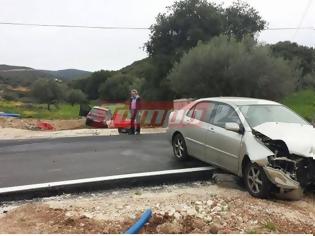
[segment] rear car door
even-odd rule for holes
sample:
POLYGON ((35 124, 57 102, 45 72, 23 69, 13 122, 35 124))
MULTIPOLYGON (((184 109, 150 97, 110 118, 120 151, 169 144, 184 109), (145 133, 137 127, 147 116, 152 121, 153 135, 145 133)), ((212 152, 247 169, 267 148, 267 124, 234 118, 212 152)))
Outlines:
POLYGON ((206 133, 207 133, 209 129, 209 125, 210 117, 214 108, 214 104, 206 101, 203 101, 198 103, 189 110, 184 119, 185 125, 185 136, 188 153, 193 156, 201 160, 205 160, 205 154, 206 149, 205 144, 206 133))
POLYGON ((233 131, 225 130, 225 124, 230 122, 237 123, 242 126, 241 122, 238 115, 232 106, 225 104, 221 103, 217 103, 215 109, 214 115, 212 116, 211 121, 210 132, 207 133, 206 141, 207 145, 207 149, 206 153, 207 157, 215 164, 221 167, 234 173, 238 173, 238 166, 241 144, 243 136, 242 134, 233 131))

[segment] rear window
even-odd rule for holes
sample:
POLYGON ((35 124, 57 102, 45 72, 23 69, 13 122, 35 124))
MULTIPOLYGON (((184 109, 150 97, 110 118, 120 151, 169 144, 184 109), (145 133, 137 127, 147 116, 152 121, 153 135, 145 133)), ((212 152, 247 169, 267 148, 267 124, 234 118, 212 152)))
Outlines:
POLYGON ((93 115, 104 115, 105 113, 105 111, 101 109, 93 108, 90 113, 93 115))
POLYGON ((88 116, 96 120, 105 120, 103 119, 110 120, 112 118, 112 114, 110 110, 105 110, 97 108, 92 108, 91 111, 90 111, 88 116))

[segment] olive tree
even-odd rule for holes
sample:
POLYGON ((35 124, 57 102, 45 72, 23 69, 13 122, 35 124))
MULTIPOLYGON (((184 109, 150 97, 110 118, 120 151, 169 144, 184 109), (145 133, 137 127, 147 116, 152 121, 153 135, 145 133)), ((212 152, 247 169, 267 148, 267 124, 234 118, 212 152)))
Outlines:
POLYGON ((71 89, 68 93, 66 99, 66 101, 72 105, 73 106, 75 105, 73 104, 78 104, 83 103, 87 101, 86 96, 80 89, 71 89))
POLYGON ((64 84, 58 81, 54 80, 48 80, 40 79, 36 81, 35 81, 32 87, 31 92, 32 95, 38 102, 47 104, 47 109, 50 110, 50 107, 53 103, 56 107, 60 101, 64 100, 66 92, 66 88, 64 84))
POLYGON ((224 36, 219 36, 207 43, 203 43, 192 49, 186 54, 182 58, 173 68, 168 77, 172 88, 178 97, 199 97, 222 96, 243 96, 274 99, 278 99, 291 92, 295 88, 296 82, 299 78, 300 74, 291 63, 280 57, 274 57, 268 46, 257 45, 255 41, 251 38, 246 38, 240 41, 224 36))

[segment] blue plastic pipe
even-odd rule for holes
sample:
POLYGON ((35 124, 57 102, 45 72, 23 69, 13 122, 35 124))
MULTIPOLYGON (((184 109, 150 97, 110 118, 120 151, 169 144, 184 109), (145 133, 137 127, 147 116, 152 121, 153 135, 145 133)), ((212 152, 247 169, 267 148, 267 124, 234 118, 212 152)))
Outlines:
POLYGON ((125 234, 137 234, 149 220, 151 218, 152 214, 152 213, 151 209, 147 209, 142 215, 138 221, 125 232, 125 234))

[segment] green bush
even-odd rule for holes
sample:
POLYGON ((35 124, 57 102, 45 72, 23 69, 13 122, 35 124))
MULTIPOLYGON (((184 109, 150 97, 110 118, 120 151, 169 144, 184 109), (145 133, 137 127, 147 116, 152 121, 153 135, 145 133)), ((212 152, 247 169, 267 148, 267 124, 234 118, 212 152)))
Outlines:
POLYGON ((4 99, 10 101, 18 100, 19 99, 19 95, 17 93, 9 91, 8 91, 4 93, 3 96, 4 99))

